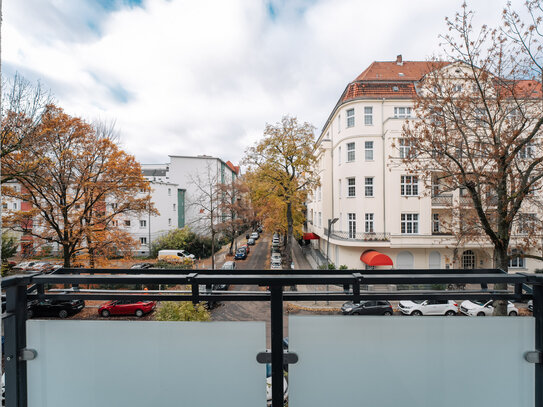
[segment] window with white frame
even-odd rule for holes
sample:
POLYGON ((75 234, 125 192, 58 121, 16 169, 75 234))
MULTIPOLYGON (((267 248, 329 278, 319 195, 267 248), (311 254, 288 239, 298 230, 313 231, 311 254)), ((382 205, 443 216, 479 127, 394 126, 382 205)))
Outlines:
POLYGON ((475 253, 471 250, 467 250, 463 252, 461 260, 462 260, 462 268, 465 269, 474 269, 475 267, 475 253))
POLYGON ((372 177, 365 177, 365 196, 368 197, 373 197, 374 195, 374 178, 372 177))
POLYGON ((172 222, 172 219, 170 218, 168 218, 168 226, 171 226, 172 222))
POLYGON ((346 111, 347 119, 347 127, 354 127, 355 123, 354 109, 349 109, 346 111))
POLYGON ((140 228, 145 228, 147 224, 147 221, 145 220, 141 220, 139 222, 140 224, 140 228))
POLYGON ((402 213, 401 216, 401 234, 418 234, 418 225, 419 215, 416 213, 402 213))
POLYGON ((432 233, 440 233, 440 223, 439 214, 435 213, 432 216, 432 233))
POLYGON ((397 118, 410 118, 411 116, 412 108, 410 107, 394 107, 394 117, 397 118))
POLYGON ((3 209, 8 209, 8 204, 7 203, 3 203, 2 206, 3 209))
POLYGON ((534 158, 535 156, 535 147, 533 143, 527 143, 527 144, 523 146, 519 152, 519 158, 523 159, 534 158))
POLYGON ((140 240, 140 244, 143 245, 147 245, 147 238, 145 237, 140 237, 139 240, 140 240))
POLYGON ((365 233, 374 233, 374 214, 372 213, 366 213, 365 216, 365 233))
POLYGON ((347 162, 353 162, 355 159, 355 143, 353 142, 349 143, 347 143, 347 162))
POLYGON ((130 227, 131 225, 131 221, 129 220, 125 220, 124 222, 125 226, 130 227))
POLYGON ((364 124, 370 126, 368 125, 373 125, 373 108, 369 106, 365 106, 367 107, 364 107, 364 124))
POLYGON ((365 149, 365 161, 373 161, 374 154, 373 149, 374 145, 373 141, 365 141, 364 145, 365 149))
POLYGON ((319 203, 322 199, 322 188, 320 185, 317 190, 317 196, 319 203))
POLYGON ((418 176, 402 175, 401 178, 401 196, 418 196, 418 176))
POLYGON ((173 207, 173 211, 177 210, 176 209, 176 205, 174 202, 173 207))
POLYGON ((519 234, 530 234, 534 233, 536 226, 537 222, 537 218, 535 213, 518 213, 518 224, 517 229, 519 234))
POLYGON ((523 253, 522 250, 513 249, 511 252, 509 262, 509 268, 525 268, 525 260, 522 256, 523 253))
POLYGON ((462 90, 462 85, 458 84, 457 84, 453 86, 453 91, 456 92, 461 92, 462 90))
POLYGON ((118 204, 116 203, 111 203, 110 205, 112 210, 114 210, 114 211, 118 209, 118 204))
POLYGON ((337 123, 338 129, 338 133, 341 132, 341 115, 338 115, 337 123))
POLYGON ((342 180, 340 179, 338 179, 338 187, 339 195, 339 199, 341 199, 342 193, 342 180))
POLYGON ((322 212, 319 212, 318 215, 319 227, 322 227, 322 212))
POLYGON ((399 154, 400 158, 405 159, 403 158, 408 158, 411 151, 411 145, 410 141, 404 138, 400 138, 399 141, 399 154))
POLYGON ((356 238, 356 214, 354 213, 348 213, 348 235, 350 239, 352 239, 356 238))
POLYGON ((338 149, 338 165, 341 165, 341 146, 339 146, 338 149))
POLYGON ((168 196, 171 196, 171 188, 168 188, 168 196))
POLYGON ((17 203, 15 202, 12 204, 13 210, 17 210, 17 203))
POLYGON ((355 178, 347 178, 347 183, 348 191, 347 196, 350 197, 355 197, 356 195, 356 187, 355 178))

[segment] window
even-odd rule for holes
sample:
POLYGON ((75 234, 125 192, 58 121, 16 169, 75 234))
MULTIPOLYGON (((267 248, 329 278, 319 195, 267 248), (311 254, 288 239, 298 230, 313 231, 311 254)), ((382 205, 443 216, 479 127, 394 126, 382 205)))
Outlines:
POLYGON ((372 213, 366 213, 365 216, 365 233, 374 233, 374 214, 372 213))
POLYGON ((13 210, 17 210, 17 203, 15 202, 12 204, 13 210))
POLYGON ((511 258, 509 260, 509 268, 525 268, 525 259, 520 256, 524 253, 521 250, 513 249, 510 254, 511 258))
POLYGON ((371 107, 364 107, 364 124, 370 126, 368 125, 373 125, 373 108, 371 107))
POLYGON ((465 269, 474 269, 475 267, 475 255, 473 251, 471 250, 467 250, 463 252, 462 257, 462 268, 465 269))
POLYGON ((350 239, 354 239, 356 236, 356 214, 354 213, 348 213, 348 235, 350 239))
POLYGON ((347 178, 348 186, 348 192, 347 196, 350 197, 355 197, 356 195, 356 189, 355 182, 355 178, 347 178))
POLYGON ((139 221, 140 225, 140 228, 145 228, 146 226, 146 222, 147 224, 146 220, 141 220, 139 221))
POLYGON ((401 176, 401 196, 418 196, 418 177, 416 176, 401 176))
POLYGON ((529 234, 534 233, 536 226, 537 222, 537 218, 535 213, 520 213, 518 216, 518 225, 517 229, 519 234, 529 234))
POLYGON ((432 216, 432 233, 440 233, 440 227, 439 214, 435 213, 432 216))
POLYGON ((403 213, 405 214, 401 214, 401 233, 404 234, 418 234, 418 214, 414 213, 403 213))
POLYGON ((355 159, 355 143, 353 142, 351 143, 347 143, 347 162, 353 162, 355 159))
POLYGON ((3 209, 8 209, 8 204, 7 203, 3 203, 2 205, 3 209))
POLYGON ((171 218, 168 218, 168 226, 171 226, 172 222, 171 218))
POLYGON ((462 85, 454 85, 453 87, 453 91, 456 92, 461 92, 462 90, 462 85))
POLYGON ((317 196, 319 203, 322 199, 322 189, 320 185, 317 190, 317 196))
POLYGON ((118 226, 118 222, 117 220, 113 220, 112 219, 111 224, 113 227, 117 227, 118 226))
POLYGON ((342 182, 340 178, 338 181, 338 182, 339 199, 341 199, 342 193, 342 182))
POLYGON ((374 196, 373 185, 374 185, 373 182, 374 178, 372 177, 365 177, 365 196, 368 197, 372 197, 374 196))
POLYGON ((394 110, 394 117, 397 118, 410 118, 411 116, 411 107, 395 107, 394 110))
POLYGON ((171 196, 171 188, 168 188, 168 196, 171 196))
POLYGON ((124 222, 125 226, 129 227, 130 225, 131 227, 131 221, 129 220, 125 220, 124 222))
POLYGON ((403 138, 399 139, 399 154, 400 158, 405 159, 403 158, 408 158, 411 151, 411 143, 406 139, 403 138))
POLYGON ((140 240, 140 244, 142 245, 146 245, 147 243, 147 238, 145 237, 140 237, 139 240, 140 240))
POLYGON ((173 207, 173 211, 177 210, 176 209, 176 205, 174 202, 173 207))
POLYGON ((368 161, 373 161, 373 141, 365 141, 365 160, 368 161))
POLYGON ((354 127, 355 123, 354 109, 349 109, 346 111, 347 117, 347 127, 354 127))
POLYGON ((436 197, 439 196, 440 192, 440 182, 439 178, 437 174, 433 174, 432 177, 432 185, 431 189, 432 197, 436 197))
POLYGON ((338 134, 341 130, 341 115, 338 115, 337 125, 338 127, 338 134))
POLYGON ((318 215, 319 227, 322 227, 322 212, 319 212, 318 215))
POLYGON ((531 143, 527 143, 527 144, 523 146, 519 152, 519 158, 524 159, 530 158, 534 158, 535 156, 535 146, 531 143))
POLYGON ((117 211, 118 205, 117 203, 111 203, 110 206, 111 204, 111 209, 115 211, 116 209, 117 211))
POLYGON ((341 146, 339 146, 338 149, 338 165, 341 165, 341 146))

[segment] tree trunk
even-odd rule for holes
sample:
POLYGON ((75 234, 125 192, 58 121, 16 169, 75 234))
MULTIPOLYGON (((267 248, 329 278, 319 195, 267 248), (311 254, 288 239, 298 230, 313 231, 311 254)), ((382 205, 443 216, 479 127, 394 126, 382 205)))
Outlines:
POLYGON ((292 243, 293 225, 292 206, 291 202, 287 202, 287 210, 286 214, 287 222, 287 232, 285 244, 285 253, 286 265, 289 269, 292 261, 292 243))
POLYGON ((66 268, 70 268, 71 265, 70 260, 70 249, 69 244, 67 244, 63 243, 63 251, 64 263, 63 267, 66 268))
MULTIPOLYGON (((494 267, 502 270, 506 272, 508 271, 508 265, 509 263, 507 249, 502 247, 495 247, 493 257, 494 267)), ((494 310, 494 315, 499 316, 507 316, 507 300, 497 300, 493 302, 494 310)), ((507 290, 507 284, 495 284, 494 287, 497 290, 507 290)))
POLYGON ((212 228, 211 233, 212 238, 211 245, 211 255, 212 265, 211 269, 214 270, 215 268, 215 232, 212 228))

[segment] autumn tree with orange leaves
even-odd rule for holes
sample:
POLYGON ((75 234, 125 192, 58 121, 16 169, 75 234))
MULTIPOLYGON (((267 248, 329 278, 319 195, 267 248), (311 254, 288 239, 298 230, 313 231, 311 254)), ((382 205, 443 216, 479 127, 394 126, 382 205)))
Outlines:
POLYGON ((314 127, 308 123, 299 124, 296 117, 284 116, 281 121, 273 125, 267 124, 261 141, 247 150, 244 161, 248 166, 251 179, 251 190, 253 197, 253 202, 260 202, 260 209, 267 208, 261 204, 267 201, 274 204, 267 207, 274 212, 264 210, 262 214, 267 224, 272 223, 268 219, 274 218, 283 220, 281 229, 285 231, 285 254, 287 265, 292 261, 291 245, 295 225, 302 219, 301 212, 301 207, 308 191, 318 184, 315 172, 316 159, 313 152, 314 138, 314 127), (277 210, 282 215, 277 217, 277 210))
POLYGON ((2 161, 4 176, 12 176, 22 188, 4 187, 4 195, 28 202, 30 209, 8 212, 5 217, 5 226, 11 229, 36 238, 46 243, 57 243, 62 249, 64 267, 70 267, 72 256, 87 249, 93 265, 96 254, 104 253, 115 246, 127 250, 131 245, 129 236, 120 229, 123 217, 156 210, 151 207, 148 198, 149 185, 142 175, 140 166, 133 157, 120 149, 116 143, 112 126, 99 125, 92 126, 79 118, 69 116, 58 106, 48 105, 37 129, 34 142, 22 149, 9 154, 2 161), (33 165, 33 171, 28 173, 29 165, 33 165))
MULTIPOLYGON (((503 27, 493 28, 484 26, 478 31, 472 25, 473 14, 464 3, 460 12, 446 22, 450 32, 442 37, 445 41, 445 51, 450 64, 430 62, 430 72, 419 82, 415 106, 417 119, 406 123, 400 142, 404 152, 404 162, 412 171, 425 179, 434 199, 446 199, 450 209, 443 213, 448 230, 464 242, 478 242, 492 245, 494 266, 507 272, 510 260, 520 256, 541 259, 541 232, 543 165, 543 113, 541 51, 541 33, 530 22, 524 25, 510 7, 505 10, 503 27), (447 196, 455 190, 460 193, 447 196)), ((539 2, 527 1, 526 6, 534 21, 540 21, 543 14, 539 2)), ((506 301, 496 303, 496 314, 505 315, 506 301)))

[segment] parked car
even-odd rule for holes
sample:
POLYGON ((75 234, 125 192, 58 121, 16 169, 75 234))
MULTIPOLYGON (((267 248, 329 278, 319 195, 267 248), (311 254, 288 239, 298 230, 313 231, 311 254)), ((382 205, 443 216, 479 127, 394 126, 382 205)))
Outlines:
POLYGON ((34 300, 29 302, 27 306, 27 315, 29 319, 37 316, 47 316, 65 318, 79 313, 85 306, 85 302, 82 300, 58 300, 44 299, 42 300, 34 300))
POLYGON ((246 234, 245 238, 246 236, 246 239, 250 239, 250 234, 246 234))
POLYGON ((399 309, 403 314, 415 316, 426 315, 444 315, 449 316, 456 315, 458 310, 458 304, 451 300, 415 300, 413 301, 400 301, 399 305, 399 309))
POLYGON ((243 248, 239 248, 236 252, 235 256, 234 257, 235 260, 245 260, 247 257, 247 251, 243 248))
POLYGON ((259 234, 258 232, 255 232, 251 233, 251 234, 250 238, 255 240, 259 239, 259 234))
POLYGON ((280 270, 282 269, 282 265, 280 261, 278 262, 271 262, 270 269, 275 270, 280 270))
POLYGON ((529 300, 527 304, 527 307, 530 312, 533 312, 533 300, 529 300))
POLYGON ((108 317, 111 315, 134 315, 138 317, 142 317, 144 315, 153 311, 156 307, 156 301, 145 301, 133 300, 130 299, 126 300, 117 300, 109 301, 101 305, 98 310, 99 315, 103 317, 108 317))
MULTIPOLYGON (((465 315, 470 316, 490 316, 494 314, 493 299, 485 302, 481 301, 473 301, 467 300, 462 302, 460 306, 460 312, 465 315)), ((519 313, 519 311, 512 302, 508 301, 507 308, 507 315, 512 316, 517 316, 519 313)))
POLYGON ((281 262, 281 254, 279 253, 272 253, 271 256, 271 262, 281 262))
POLYGON ((152 264, 148 263, 136 263, 129 268, 132 269, 148 269, 152 267, 152 264))
POLYGON ((236 263, 233 261, 227 261, 222 265, 221 270, 235 270, 236 268, 236 263))
POLYGON ((32 268, 35 264, 40 263, 37 261, 29 261, 25 262, 22 262, 18 264, 13 267, 14 270, 28 270, 32 268))
POLYGON ((159 260, 168 258, 169 257, 176 257, 180 259, 184 259, 187 258, 193 260, 195 259, 195 255, 191 254, 184 250, 160 250, 158 253, 158 258, 159 260))
POLYGON ((247 241, 247 245, 255 245, 255 240, 251 238, 247 241))
POLYGON ((263 229, 260 225, 257 229, 258 234, 259 233, 262 233, 263 229))
POLYGON ((246 244, 241 246, 240 247, 240 248, 244 248, 246 251, 248 255, 250 252, 250 247, 246 244))
POLYGON ((343 304, 341 308, 342 314, 347 315, 393 315, 393 309, 391 305, 388 301, 382 300, 376 301, 362 301, 359 303, 347 302, 343 304))

